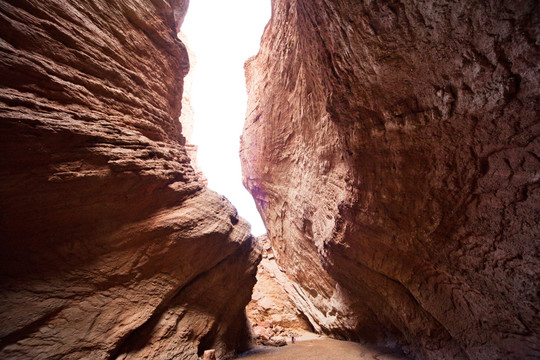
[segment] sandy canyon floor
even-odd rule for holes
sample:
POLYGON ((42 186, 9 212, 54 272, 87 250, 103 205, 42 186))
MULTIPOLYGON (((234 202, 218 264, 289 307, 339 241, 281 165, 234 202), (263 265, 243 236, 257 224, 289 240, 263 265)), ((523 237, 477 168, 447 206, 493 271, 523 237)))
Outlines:
POLYGON ((283 360, 291 359, 298 360, 357 360, 402 360, 408 358, 393 350, 346 341, 335 340, 330 338, 313 334, 304 334, 292 345, 289 340, 287 346, 279 347, 259 347, 241 355, 239 358, 253 360, 272 360, 276 359, 283 360))

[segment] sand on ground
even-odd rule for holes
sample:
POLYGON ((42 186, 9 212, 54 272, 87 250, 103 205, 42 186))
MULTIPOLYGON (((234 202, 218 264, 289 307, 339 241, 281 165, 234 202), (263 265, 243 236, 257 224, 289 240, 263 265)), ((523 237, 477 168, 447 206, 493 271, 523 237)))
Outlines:
POLYGON ((239 356, 239 358, 247 360, 325 360, 404 360, 409 359, 395 350, 346 341, 341 341, 322 336, 314 335, 310 336, 303 336, 293 344, 288 340, 287 346, 279 347, 265 347, 261 346, 239 356))

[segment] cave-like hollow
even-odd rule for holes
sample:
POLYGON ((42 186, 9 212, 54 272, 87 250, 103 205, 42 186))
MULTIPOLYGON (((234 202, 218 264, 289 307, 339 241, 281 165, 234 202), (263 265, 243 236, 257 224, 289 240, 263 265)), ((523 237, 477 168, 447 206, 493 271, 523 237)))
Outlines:
MULTIPOLYGON (((253 238, 249 225, 226 198, 207 188, 203 178, 193 169, 180 122, 184 78, 190 69, 187 48, 177 36, 188 7, 188 0, 0 0, 0 359, 168 359, 195 360, 201 358, 230 359, 260 342, 278 339, 300 329, 347 341, 345 353, 334 350, 334 358, 404 358, 434 360, 539 359, 540 218, 539 5, 538 1, 428 1, 272 0, 272 16, 262 36, 260 52, 245 63, 248 105, 240 152, 244 185, 250 191, 267 228, 266 238, 253 238), (381 347, 399 350, 401 354, 385 354, 381 347)), ((324 351, 301 341, 276 350, 277 358, 324 357, 324 351)), ((312 340, 335 347, 334 340, 312 340)))

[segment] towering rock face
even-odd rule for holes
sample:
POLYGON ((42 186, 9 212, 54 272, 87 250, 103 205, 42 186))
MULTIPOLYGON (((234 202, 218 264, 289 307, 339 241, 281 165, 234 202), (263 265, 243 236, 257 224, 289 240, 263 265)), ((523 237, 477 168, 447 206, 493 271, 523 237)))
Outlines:
POLYGON ((279 264, 298 285, 296 303, 317 330, 350 339, 397 343, 420 359, 519 359, 540 357, 539 341, 540 155, 539 87, 540 79, 538 1, 503 2, 387 1, 273 0, 273 16, 263 36, 261 52, 246 64, 249 104, 242 145, 244 183, 252 193, 263 216, 279 264))
POLYGON ((191 167, 179 124, 183 79, 189 67, 186 49, 176 36, 188 1, 112 0, 72 1, 47 0, 17 1, 0 1, 0 204, 0 357, 23 359, 129 359, 134 358, 195 359, 206 349, 215 347, 222 358, 245 345, 247 337, 244 308, 249 301, 259 255, 254 251, 249 226, 226 199, 204 188, 191 167))

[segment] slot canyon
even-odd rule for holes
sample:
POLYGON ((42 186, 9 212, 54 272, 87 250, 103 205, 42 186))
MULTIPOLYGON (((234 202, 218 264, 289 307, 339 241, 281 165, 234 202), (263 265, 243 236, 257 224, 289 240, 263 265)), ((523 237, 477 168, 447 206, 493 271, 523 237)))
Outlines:
MULTIPOLYGON (((256 238, 228 199, 209 189, 205 177, 198 169, 183 130, 192 115, 183 101, 184 79, 190 68, 188 49, 179 36, 189 0, 0 0, 0 359, 200 359, 213 349, 217 359, 231 359, 252 348, 289 340, 291 331, 313 332, 334 343, 375 346, 399 352, 399 359, 438 360, 540 359, 540 4, 534 0, 431 0, 272 0, 272 15, 263 33, 259 53, 245 62, 248 102, 240 153, 244 186, 252 194, 268 233, 256 238)), ((274 351, 302 345, 291 344, 274 351)))

